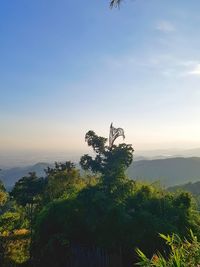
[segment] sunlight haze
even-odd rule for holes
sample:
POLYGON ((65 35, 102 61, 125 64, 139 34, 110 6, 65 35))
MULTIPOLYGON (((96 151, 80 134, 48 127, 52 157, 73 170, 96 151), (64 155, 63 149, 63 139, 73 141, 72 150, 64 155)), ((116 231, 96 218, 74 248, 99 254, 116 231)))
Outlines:
POLYGON ((89 0, 86 6, 84 1, 54 1, 50 0, 20 1, 10 0, 1 4, 0 15, 1 38, 0 47, 0 114, 1 128, 0 141, 1 153, 7 154, 11 151, 50 151, 55 154, 61 151, 70 151, 75 153, 88 150, 84 140, 85 133, 90 129, 94 130, 98 135, 108 136, 110 123, 113 122, 115 127, 124 127, 127 143, 132 143, 136 151, 163 149, 187 149, 200 147, 200 104, 200 52, 199 47, 200 43, 199 14, 200 2, 196 0, 186 1, 161 1, 131 1, 127 4, 123 2, 120 9, 109 9, 106 1, 95 1, 89 0))

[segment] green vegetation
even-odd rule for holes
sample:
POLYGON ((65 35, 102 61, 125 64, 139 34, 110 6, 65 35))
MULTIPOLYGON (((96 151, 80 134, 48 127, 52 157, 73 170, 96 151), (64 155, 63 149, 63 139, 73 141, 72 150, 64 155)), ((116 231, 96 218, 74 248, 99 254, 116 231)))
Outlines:
POLYGON ((197 239, 196 235, 195 237, 192 231, 190 231, 191 236, 189 240, 187 239, 182 239, 177 235, 174 234, 170 236, 171 235, 166 235, 160 234, 160 236, 166 243, 168 247, 169 245, 169 252, 167 256, 166 255, 164 256, 160 253, 154 254, 152 258, 148 259, 144 253, 139 249, 136 249, 138 255, 140 259, 140 262, 136 265, 146 267, 190 267, 199 266, 200 258, 200 244, 197 240, 197 239))
POLYGON ((98 266, 121 266, 125 267, 134 266, 140 257, 140 266, 185 266, 183 262, 190 262, 190 266, 196 267, 195 263, 199 263, 199 244, 195 236, 200 237, 200 217, 196 207, 194 198, 188 192, 170 192, 155 184, 144 183, 127 178, 126 171, 133 159, 133 147, 124 143, 110 147, 106 145, 107 139, 96 135, 93 131, 89 131, 86 135, 85 139, 89 147, 93 149, 93 157, 87 154, 81 157, 80 164, 84 171, 82 175, 73 163, 69 162, 61 163, 55 163, 55 166, 45 169, 45 177, 39 178, 33 171, 19 180, 9 195, 2 184, 0 184, 0 257, 3 267, 17 266, 52 267, 72 266, 76 259, 76 266, 84 266, 84 261, 87 257, 87 266, 97 266, 94 262, 102 258, 111 263, 98 266), (180 260, 182 265, 173 265, 176 257, 180 260), (162 232, 160 236, 166 240, 167 245, 157 234, 162 232), (190 228, 193 234, 188 234, 190 228))
POLYGON ((29 251, 30 237, 28 222, 24 209, 17 205, 15 201, 6 193, 4 188, 5 187, 1 186, 0 191, 0 251, 1 267, 8 267, 17 266, 28 261, 30 257, 29 251))

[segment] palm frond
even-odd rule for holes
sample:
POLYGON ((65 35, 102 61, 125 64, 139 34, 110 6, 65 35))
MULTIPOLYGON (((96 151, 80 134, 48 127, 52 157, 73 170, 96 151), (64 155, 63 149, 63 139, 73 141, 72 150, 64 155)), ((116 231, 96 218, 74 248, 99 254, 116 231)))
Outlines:
POLYGON ((115 7, 119 7, 119 6, 122 1, 123 0, 110 0, 110 6, 111 8, 115 7))

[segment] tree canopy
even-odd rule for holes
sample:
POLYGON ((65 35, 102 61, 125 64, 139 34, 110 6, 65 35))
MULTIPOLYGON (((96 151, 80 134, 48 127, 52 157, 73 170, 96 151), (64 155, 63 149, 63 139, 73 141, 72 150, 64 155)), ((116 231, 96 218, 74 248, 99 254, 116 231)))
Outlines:
POLYGON ((113 145, 110 147, 106 145, 107 139, 103 137, 99 136, 93 131, 89 130, 85 136, 85 141, 87 142, 88 146, 92 147, 96 155, 94 158, 86 154, 81 157, 80 163, 81 167, 85 170, 89 170, 95 173, 101 173, 103 181, 108 183, 118 179, 125 179, 125 171, 129 166, 132 163, 134 150, 131 145, 123 143, 118 145, 113 145))

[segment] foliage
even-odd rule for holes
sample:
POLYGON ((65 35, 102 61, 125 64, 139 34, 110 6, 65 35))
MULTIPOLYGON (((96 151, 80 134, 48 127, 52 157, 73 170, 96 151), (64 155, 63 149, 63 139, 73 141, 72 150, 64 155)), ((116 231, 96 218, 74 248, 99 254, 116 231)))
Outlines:
POLYGON ((95 173, 101 173, 103 179, 105 184, 109 184, 110 185, 117 180, 125 179, 125 171, 131 163, 133 159, 133 149, 131 145, 123 144, 117 145, 119 146, 113 145, 111 149, 110 147, 106 146, 107 139, 103 137, 97 135, 92 131, 88 131, 85 136, 85 140, 89 146, 91 146, 96 154, 94 159, 87 154, 81 157, 80 163, 81 167, 85 170, 89 170, 95 173))
POLYGON ((38 207, 40 203, 40 194, 44 191, 45 181, 43 178, 39 178, 37 177, 35 172, 30 172, 29 175, 22 178, 17 182, 16 183, 11 193, 11 195, 15 200, 18 204, 24 207, 26 214, 27 219, 28 217, 29 225, 31 242, 32 244, 32 240, 33 226, 38 207))
POLYGON ((5 208, 5 206, 8 200, 8 195, 2 182, 0 180, 0 214, 2 214, 5 208))
POLYGON ((24 264, 28 261, 30 257, 29 252, 30 242, 29 233, 26 229, 22 229, 20 230, 16 230, 12 232, 14 233, 5 233, 0 236, 0 242, 1 246, 0 255, 2 261, 2 265, 1 266, 5 267, 9 266, 10 267, 22 266, 22 264, 24 264))
POLYGON ((44 188, 44 180, 43 178, 39 178, 37 177, 35 172, 30 172, 29 175, 22 178, 17 182, 16 183, 11 193, 11 194, 17 202, 19 204, 23 206, 25 206, 28 204, 32 205, 35 203, 37 203, 38 197, 43 190, 44 188))
POLYGON ((120 246, 129 263, 133 260, 131 255, 132 248, 139 246, 149 255, 153 253, 158 249, 165 249, 164 245, 157 236, 157 232, 163 232, 167 234, 173 233, 178 233, 182 236, 186 234, 188 228, 193 228, 196 232, 198 227, 193 222, 194 219, 191 211, 190 200, 190 195, 173 195, 149 185, 139 184, 126 180, 111 191, 106 191, 102 183, 93 186, 89 186, 80 191, 76 198, 57 201, 46 207, 38 217, 35 230, 34 246, 35 250, 35 257, 41 260, 41 266, 59 266, 59 258, 61 258, 61 251, 68 251, 67 247, 69 243, 84 244, 115 250, 120 246), (51 251, 55 251, 53 255, 51 251))
POLYGON ((72 162, 68 161, 64 163, 57 163, 56 161, 54 168, 48 168, 45 170, 47 175, 45 181, 46 181, 44 194, 43 199, 45 204, 59 198, 67 198, 72 196, 77 193, 80 189, 84 187, 86 183, 81 177, 79 171, 72 162))
POLYGON ((3 207, 0 216, 0 252, 1 266, 5 267, 9 266, 10 267, 18 266, 18 264, 24 263, 28 260, 29 256, 29 246, 30 242, 29 231, 26 229, 22 229, 22 227, 27 227, 27 222, 25 214, 24 209, 16 205, 14 201, 10 200, 7 193, 7 199, 6 203, 3 207))
POLYGON ((139 249, 135 249, 141 261, 137 264, 138 266, 149 267, 195 267, 199 266, 200 262, 200 244, 197 239, 197 237, 192 233, 194 232, 190 231, 190 239, 181 239, 179 235, 175 234, 169 235, 160 234, 160 236, 166 243, 168 247, 169 245, 169 254, 164 256, 160 253, 158 253, 154 254, 152 258, 148 259, 144 253, 139 249))
POLYGON ((11 232, 15 229, 18 229, 20 226, 20 214, 17 212, 12 212, 8 211, 6 212, 0 216, 0 231, 3 235, 4 234, 11 232))
POLYGON ((5 193, 6 190, 4 185, 2 181, 0 179, 0 191, 4 191, 5 193))

